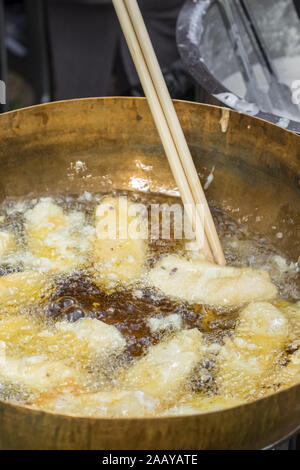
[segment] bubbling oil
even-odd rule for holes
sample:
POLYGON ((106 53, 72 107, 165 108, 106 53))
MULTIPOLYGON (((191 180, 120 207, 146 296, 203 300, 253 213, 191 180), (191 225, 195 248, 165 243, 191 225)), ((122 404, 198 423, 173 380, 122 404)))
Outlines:
MULTIPOLYGON (((73 269, 62 272, 52 270, 48 275, 51 280, 39 302, 28 305, 15 305, 13 314, 7 305, 1 305, 1 318, 11 317, 11 325, 0 331, 0 340, 7 345, 6 352, 18 359, 44 356, 54 361, 64 360, 79 373, 84 372, 77 384, 67 380, 62 385, 80 393, 110 389, 114 383, 114 378, 119 369, 126 369, 139 358, 143 357, 151 347, 172 334, 172 328, 156 332, 151 330, 148 319, 153 318, 165 318, 172 314, 178 315, 182 322, 182 329, 198 329, 209 345, 223 345, 225 337, 233 337, 241 307, 223 308, 191 303, 169 298, 141 283, 117 284, 110 291, 93 279, 92 253, 86 253, 80 264, 73 269), (115 327, 126 341, 125 349, 105 365, 95 367, 90 360, 89 353, 85 352, 78 356, 71 343, 65 342, 66 337, 51 337, 51 332, 56 325, 62 322, 73 324, 83 319, 95 319, 115 327), (20 317, 29 319, 27 331, 25 323, 18 328, 18 321, 20 317)), ((249 266, 267 269, 280 292, 281 303, 300 300, 298 264, 287 263, 277 250, 257 233, 252 232, 246 224, 236 220, 228 213, 212 207, 212 211, 228 263, 234 266, 249 266)), ((46 271, 44 261, 33 263, 27 244, 25 214, 36 206, 40 199, 35 198, 19 201, 5 200, 0 209, 0 230, 13 234, 17 246, 0 260, 0 276, 23 272, 29 266, 34 270, 46 271)), ((102 200, 105 195, 84 193, 79 195, 60 195, 51 197, 52 201, 78 221, 73 231, 80 241, 89 236, 95 225, 95 208, 102 200), (82 226, 86 231, 81 234, 82 226)), ((172 237, 168 239, 149 238, 145 269, 149 269, 163 256, 171 253, 184 254, 186 240, 172 237)), ((203 370, 210 371, 214 369, 214 359, 208 356, 204 363, 194 371, 186 397, 199 392, 212 396, 218 392, 211 372, 203 376, 203 370)), ((39 406, 40 392, 32 392, 24 386, 2 380, 0 367, 0 398, 39 406)), ((132 201, 147 206, 151 232, 150 208, 152 204, 171 205, 180 203, 177 198, 159 195, 149 195, 138 193, 114 192, 109 195, 114 197, 127 196, 132 201)), ((292 354, 297 346, 291 344, 285 354, 292 354)), ((174 220, 171 219, 171 234, 174 234, 174 220)))

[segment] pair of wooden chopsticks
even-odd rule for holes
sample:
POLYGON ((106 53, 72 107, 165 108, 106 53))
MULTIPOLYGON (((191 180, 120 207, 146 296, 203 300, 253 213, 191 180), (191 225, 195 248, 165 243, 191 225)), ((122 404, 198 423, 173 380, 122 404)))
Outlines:
POLYGON ((202 249, 207 259, 214 261, 220 265, 225 265, 225 258, 212 216, 181 126, 165 82, 139 7, 136 0, 112 0, 117 14, 133 60, 142 85, 158 131, 166 153, 174 178, 179 189, 184 206, 190 221, 196 230, 196 237, 198 244, 202 249))

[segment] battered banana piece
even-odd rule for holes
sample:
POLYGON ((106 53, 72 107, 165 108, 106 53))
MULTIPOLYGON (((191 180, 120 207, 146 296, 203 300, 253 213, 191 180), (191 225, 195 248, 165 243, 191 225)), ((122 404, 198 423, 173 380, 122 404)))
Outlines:
POLYGON ((25 213, 25 223, 26 233, 29 251, 37 259, 33 260, 28 257, 33 266, 42 270, 55 272, 60 271, 67 271, 75 268, 83 264, 90 248, 89 236, 92 231, 91 227, 87 226, 82 213, 72 212, 66 215, 62 208, 53 202, 52 198, 43 198, 33 209, 29 210, 25 213))
POLYGON ((201 303, 218 306, 233 306, 253 301, 270 300, 276 296, 277 290, 271 281, 268 273, 263 270, 254 270, 250 268, 222 267, 200 259, 193 259, 189 260, 175 255, 168 255, 159 261, 147 276, 148 282, 154 287, 160 290, 166 295, 188 301, 192 303, 201 303))
POLYGON ((25 357, 21 359, 16 359, 6 356, 6 346, 4 342, 0 342, 0 379, 1 379, 8 383, 24 387, 31 392, 45 391, 59 385, 60 386, 82 381, 82 375, 74 368, 69 366, 63 361, 59 361, 49 360, 46 356, 25 357))
POLYGON ((41 386, 40 391, 50 388, 54 385, 64 385, 66 379, 75 382, 80 375, 85 373, 86 368, 92 367, 95 371, 107 366, 110 360, 122 352, 126 344, 124 339, 115 327, 108 325, 96 319, 82 319, 75 323, 62 322, 46 328, 40 320, 28 316, 21 315, 14 317, 7 317, 0 320, 0 340, 2 347, 2 359, 0 363, 0 379, 9 382, 22 384, 30 389, 37 389, 41 386))
POLYGON ((15 237, 14 237, 13 233, 4 231, 0 231, 0 258, 1 258, 6 255, 11 251, 13 251, 16 247, 15 237))
POLYGON ((95 263, 95 279, 96 283, 109 287, 113 287, 119 283, 128 283, 140 277, 144 271, 148 245, 147 222, 147 215, 136 210, 140 207, 124 197, 112 198, 114 197, 105 197, 96 209, 96 236, 93 247, 93 252, 95 263))
POLYGON ((74 335, 75 335, 77 341, 82 342, 90 353, 95 355, 98 361, 105 362, 112 356, 120 354, 125 348, 126 342, 121 333, 113 326, 96 319, 83 318, 74 323, 71 323, 67 321, 56 323, 55 330, 59 335, 63 335, 66 341, 74 335))
POLYGON ((300 302, 295 303, 297 304, 292 304, 284 301, 284 305, 280 305, 283 302, 279 302, 279 307, 281 311, 285 314, 288 319, 289 323, 289 338, 290 342, 297 341, 300 339, 300 302))
POLYGON ((52 258, 51 257, 59 256, 55 247, 51 247, 47 242, 47 237, 66 225, 66 218, 64 214, 63 209, 54 203, 51 198, 44 198, 32 209, 28 210, 25 214, 26 229, 29 249, 38 257, 52 258))
POLYGON ((233 337, 225 339, 225 345, 221 349, 217 357, 219 366, 217 380, 219 391, 222 395, 236 398, 253 399, 263 393, 262 384, 267 375, 273 374, 276 361, 286 345, 288 334, 288 321, 284 314, 278 309, 272 305, 266 302, 252 303, 241 312, 239 321, 233 337))
POLYGON ((158 400, 141 391, 112 390, 93 393, 84 393, 77 395, 61 394, 54 398, 49 399, 41 397, 36 403, 38 407, 48 411, 53 411, 58 413, 62 413, 70 415, 112 418, 133 417, 144 417, 153 415, 158 404, 158 400))
POLYGON ((10 274, 0 277, 0 306, 1 306, 14 311, 20 309, 18 308, 38 304, 43 299, 45 300, 51 292, 53 286, 51 280, 47 278, 44 274, 32 270, 10 274))
POLYGON ((132 389, 139 389, 149 394, 154 397, 159 398, 164 402, 172 401, 179 392, 183 390, 186 382, 203 355, 202 349, 204 341, 201 333, 196 329, 179 331, 173 338, 151 347, 147 352, 146 356, 136 362, 128 371, 122 386, 132 389))

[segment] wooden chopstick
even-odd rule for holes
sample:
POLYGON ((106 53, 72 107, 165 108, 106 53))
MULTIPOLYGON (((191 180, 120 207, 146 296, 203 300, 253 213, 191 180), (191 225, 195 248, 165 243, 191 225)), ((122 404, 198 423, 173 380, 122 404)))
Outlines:
POLYGON ((129 48, 148 101, 156 126, 161 138, 166 154, 183 202, 190 222, 196 230, 196 240, 207 258, 213 261, 213 256, 205 236, 201 215, 195 206, 194 200, 179 159, 176 148, 162 109, 146 64, 137 38, 134 29, 123 0, 113 0, 114 5, 129 48))
POLYGON ((193 195, 184 171, 169 127, 146 63, 143 53, 124 0, 113 0, 114 5, 130 51, 147 98, 155 123, 163 144, 169 163, 179 190, 189 218, 195 229, 196 226, 196 238, 206 257, 211 260, 213 259, 209 244, 206 238, 201 217, 201 212, 195 203, 193 195))
POLYGON ((215 226, 207 201, 196 170, 189 148, 168 90, 151 41, 142 16, 137 0, 124 0, 125 5, 131 20, 149 71, 153 83, 162 107, 183 167, 185 173, 187 178, 196 204, 202 204, 204 211, 204 225, 206 235, 216 262, 221 265, 225 265, 225 259, 223 251, 215 226))

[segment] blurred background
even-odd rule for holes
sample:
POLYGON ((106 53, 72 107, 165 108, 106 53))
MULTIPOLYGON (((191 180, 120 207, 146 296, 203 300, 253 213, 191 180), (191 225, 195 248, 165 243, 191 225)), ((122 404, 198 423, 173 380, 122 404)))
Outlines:
MULTIPOLYGON (((256 105, 262 111, 297 121, 300 129, 300 90, 298 103, 292 101, 292 96, 297 97, 297 89, 292 90, 300 79, 300 0, 138 0, 172 97, 212 103, 222 103, 239 110, 243 110, 236 97, 256 105), (229 90, 233 95, 223 96, 229 90)), ((0 0, 0 79, 6 83, 6 104, 0 105, 0 112, 54 100, 96 96, 123 95, 143 96, 142 90, 117 20, 111 0, 0 0)))
MULTIPOLYGON (((59 99, 67 99, 96 96, 123 95, 141 95, 142 91, 112 4, 111 0, 0 0, 0 18, 1 69, 0 78, 7 83, 7 109, 59 99)), ((194 98, 194 83, 189 74, 184 72, 176 45, 176 21, 184 0, 140 0, 140 4, 161 65, 167 77, 169 89, 174 97, 183 98, 194 98)))

